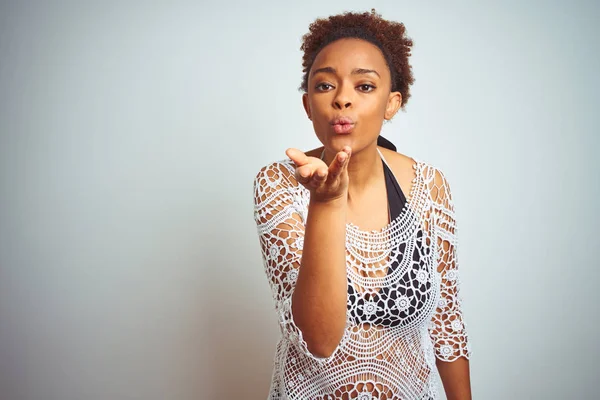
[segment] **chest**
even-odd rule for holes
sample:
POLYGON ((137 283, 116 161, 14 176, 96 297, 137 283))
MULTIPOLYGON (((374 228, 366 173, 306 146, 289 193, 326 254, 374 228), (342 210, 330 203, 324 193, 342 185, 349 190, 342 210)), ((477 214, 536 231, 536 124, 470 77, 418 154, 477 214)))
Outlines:
POLYGON ((347 308, 352 321, 357 325, 374 325, 386 327, 397 327, 405 329, 416 326, 429 319, 435 308, 440 292, 440 279, 435 268, 437 252, 430 237, 430 233, 417 223, 413 228, 409 227, 404 236, 392 235, 386 244, 378 244, 378 237, 372 237, 368 240, 358 240, 353 243, 351 238, 347 246, 347 275, 348 287, 347 308))
MULTIPOLYGON (((364 231, 378 231, 389 225, 394 217, 393 212, 390 208, 390 196, 397 196, 393 188, 388 187, 391 183, 387 183, 382 178, 377 185, 364 191, 360 197, 351 195, 349 197, 347 211, 347 223, 350 223, 364 231)), ((415 179, 411 172, 401 171, 396 173, 393 179, 397 182, 399 190, 406 195, 412 193, 415 179)))

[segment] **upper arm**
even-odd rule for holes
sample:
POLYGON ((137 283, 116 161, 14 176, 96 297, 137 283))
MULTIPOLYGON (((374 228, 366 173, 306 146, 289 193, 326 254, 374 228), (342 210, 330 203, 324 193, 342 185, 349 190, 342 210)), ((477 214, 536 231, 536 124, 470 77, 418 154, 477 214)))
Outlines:
POLYGON ((299 190, 298 185, 289 169, 281 163, 273 163, 261 169, 254 179, 254 216, 257 226, 264 267, 271 287, 274 299, 280 301, 291 295, 298 273, 302 252, 304 233, 304 222, 302 214, 302 206, 299 202, 299 190))

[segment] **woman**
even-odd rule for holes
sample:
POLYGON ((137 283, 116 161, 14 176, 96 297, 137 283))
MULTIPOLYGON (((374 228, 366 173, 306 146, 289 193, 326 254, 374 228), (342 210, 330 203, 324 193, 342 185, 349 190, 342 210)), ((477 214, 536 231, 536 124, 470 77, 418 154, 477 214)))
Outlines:
POLYGON ((269 399, 437 399, 436 378, 440 375, 448 399, 470 399, 469 359, 471 352, 460 306, 454 210, 448 181, 439 169, 394 151, 393 145, 379 136, 383 120, 389 120, 406 104, 413 79, 408 59, 413 41, 406 37, 404 24, 384 20, 374 10, 370 13, 348 13, 314 21, 303 40, 303 105, 322 147, 304 153, 296 149, 287 149, 288 160, 274 162, 261 169, 254 181, 255 215, 266 272, 271 287, 282 336, 277 346, 269 399))

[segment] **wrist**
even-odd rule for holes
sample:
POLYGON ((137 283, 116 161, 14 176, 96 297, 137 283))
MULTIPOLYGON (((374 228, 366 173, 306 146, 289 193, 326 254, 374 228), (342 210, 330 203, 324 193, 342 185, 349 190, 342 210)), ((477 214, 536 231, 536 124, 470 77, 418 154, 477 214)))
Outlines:
POLYGON ((313 206, 331 208, 345 208, 347 205, 347 196, 344 195, 339 197, 327 199, 326 200, 317 198, 316 196, 310 196, 309 206, 313 206))

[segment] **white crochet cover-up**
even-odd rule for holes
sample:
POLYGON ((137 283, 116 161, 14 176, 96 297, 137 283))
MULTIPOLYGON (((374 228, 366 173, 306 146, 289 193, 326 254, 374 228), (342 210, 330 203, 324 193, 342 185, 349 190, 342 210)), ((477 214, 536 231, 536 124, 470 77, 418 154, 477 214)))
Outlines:
POLYGON ((276 346, 269 400, 344 399, 372 400, 379 399, 438 399, 436 358, 450 363, 460 357, 470 358, 471 350, 461 309, 457 254, 457 231, 454 208, 449 185, 443 173, 437 168, 413 158, 415 177, 402 212, 381 230, 364 232, 350 222, 346 226, 346 265, 348 284, 355 288, 354 296, 348 296, 348 310, 353 310, 366 317, 372 317, 375 313, 394 316, 395 326, 384 326, 371 318, 368 323, 356 323, 347 315, 346 328, 342 339, 331 356, 321 359, 310 352, 300 330, 295 324, 291 310, 291 298, 299 272, 310 192, 294 179, 295 166, 290 159, 274 162, 261 169, 254 179, 254 217, 257 225, 265 272, 270 285, 282 336, 276 346), (383 287, 390 292, 396 291, 393 301, 377 294, 383 287), (397 265, 392 273, 382 276, 382 271, 387 271, 394 259, 397 265), (404 257, 402 253, 409 255, 419 251, 418 264, 410 256, 404 257))

